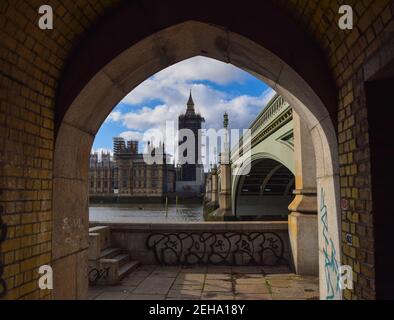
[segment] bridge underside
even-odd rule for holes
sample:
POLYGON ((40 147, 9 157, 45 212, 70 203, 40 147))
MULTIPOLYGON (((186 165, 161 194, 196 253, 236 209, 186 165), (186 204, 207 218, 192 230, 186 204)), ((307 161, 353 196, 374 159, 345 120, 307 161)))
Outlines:
POLYGON ((282 164, 272 159, 263 159, 255 162, 252 166, 251 172, 247 175, 240 178, 238 185, 234 210, 237 217, 253 217, 261 219, 287 219, 289 211, 288 207, 294 197, 292 192, 295 188, 295 178, 292 172, 282 164))

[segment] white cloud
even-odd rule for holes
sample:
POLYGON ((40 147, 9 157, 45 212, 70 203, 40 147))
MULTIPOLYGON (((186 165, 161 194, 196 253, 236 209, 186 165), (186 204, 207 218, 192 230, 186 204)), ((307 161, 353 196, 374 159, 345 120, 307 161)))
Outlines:
POLYGON ((108 117, 107 116, 106 122, 115 122, 120 121, 121 117, 122 117, 122 113, 118 111, 113 111, 113 113, 112 111, 108 117))
POLYGON ((171 104, 178 102, 182 99, 187 99, 189 90, 184 90, 185 84, 188 89, 193 81, 209 81, 220 85, 224 85, 232 83, 242 83, 246 77, 244 72, 230 64, 226 64, 213 59, 202 57, 195 57, 183 61, 163 70, 152 77, 145 81, 124 98, 123 103, 138 104, 148 100, 152 100, 153 96, 158 97, 171 104), (176 94, 173 88, 178 88, 179 90, 176 94))
MULTIPOLYGON (((229 114, 230 122, 230 128, 247 129, 251 123, 259 112, 263 109, 270 99, 274 96, 275 92, 270 89, 264 92, 259 96, 255 97, 244 95, 233 98, 227 97, 225 93, 213 89, 203 84, 193 85, 193 98, 195 102, 197 111, 206 119, 205 128, 213 128, 218 129, 222 127, 224 111, 229 114)), ((119 122, 128 129, 143 131, 154 128, 164 128, 166 121, 177 121, 179 115, 185 112, 187 98, 181 99, 168 99, 164 98, 166 104, 161 104, 151 108, 145 107, 139 110, 123 113, 116 111, 107 118, 112 121, 119 122), (176 100, 171 104, 171 100, 176 100)), ((174 95, 178 95, 177 89, 173 89, 174 95)), ((188 88, 185 88, 186 93, 188 88)))
POLYGON ((168 81, 174 82, 197 81, 205 80, 222 85, 228 84, 234 82, 242 83, 246 78, 245 73, 241 70, 233 65, 224 63, 216 60, 200 56, 185 60, 177 64, 158 73, 155 77, 156 79, 160 80, 164 79, 168 81))
POLYGON ((123 132, 118 136, 123 138, 127 141, 133 140, 134 141, 142 141, 143 135, 143 133, 136 131, 127 131, 123 132))
MULTIPOLYGON (((176 127, 179 114, 185 112, 190 89, 192 89, 196 109, 206 120, 204 128, 220 129, 223 125, 223 112, 229 113, 230 129, 247 129, 260 111, 264 108, 275 93, 271 88, 257 96, 242 95, 234 96, 227 92, 216 88, 208 83, 202 81, 207 81, 221 85, 236 83, 242 83, 245 79, 245 73, 234 66, 210 59, 201 57, 196 57, 177 64, 162 71, 144 82, 122 100, 122 110, 128 109, 132 111, 122 112, 118 110, 111 113, 107 119, 108 122, 118 122, 128 130, 119 135, 128 140, 142 141, 143 133, 150 129, 159 129, 164 133, 166 121, 175 121, 176 127), (155 107, 143 107, 133 111, 134 105, 157 101, 161 101, 155 107)), ((173 150, 177 141, 166 141, 169 150, 173 150)))
POLYGON ((174 119, 174 115, 177 111, 173 106, 172 108, 167 105, 159 105, 153 108, 145 107, 135 112, 130 112, 123 114, 120 120, 122 121, 124 126, 125 126, 129 129, 141 129, 146 130, 151 128, 155 128, 166 122, 164 121, 172 120, 174 119))

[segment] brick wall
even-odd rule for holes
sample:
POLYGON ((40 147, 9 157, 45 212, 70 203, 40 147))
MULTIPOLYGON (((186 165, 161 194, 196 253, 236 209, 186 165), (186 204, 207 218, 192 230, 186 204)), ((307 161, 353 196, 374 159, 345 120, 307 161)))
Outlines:
POLYGON ((38 7, 44 3, 40 1, 5 1, 0 3, 0 155, 0 185, 1 191, 0 195, 2 220, 8 226, 7 239, 1 246, 1 260, 5 266, 3 276, 7 286, 7 299, 25 298, 27 299, 50 298, 50 292, 37 290, 38 266, 51 263, 52 187, 54 132, 54 104, 57 85, 66 59, 78 35, 91 24, 100 12, 104 10, 106 4, 99 1, 77 5, 75 1, 62 1, 65 6, 58 1, 49 1, 54 7, 56 14, 56 29, 52 32, 44 32, 37 28, 38 7))
POLYGON ((334 21, 338 5, 333 2, 326 5, 305 8, 303 14, 308 16, 312 19, 306 26, 325 49, 328 53, 329 61, 339 88, 338 107, 338 134, 340 165, 340 178, 342 210, 342 248, 343 264, 349 265, 353 268, 355 285, 354 291, 346 290, 344 294, 346 299, 375 299, 374 241, 373 236, 371 185, 367 108, 364 87, 364 76, 363 67, 365 63, 380 47, 394 30, 394 2, 388 1, 371 1, 354 1, 355 27, 352 31, 340 31, 336 26, 334 21), (348 234, 352 235, 352 241, 348 243, 348 234))
MULTIPOLYGON (((37 287, 38 267, 51 262, 52 189, 55 101, 56 91, 68 58, 84 34, 108 8, 116 5, 118 1, 104 0, 50 0, 45 3, 53 6, 55 13, 55 30, 43 31, 37 28, 37 8, 44 3, 39 0, 2 0, 0 6, 0 201, 2 220, 8 225, 7 240, 1 244, 0 259, 5 266, 3 276, 8 288, 6 299, 27 298, 51 298, 50 292, 39 291, 37 287)), ((338 5, 336 1, 278 0, 305 28, 318 42, 325 51, 340 93, 338 99, 338 133, 340 156, 341 196, 347 208, 342 211, 343 247, 343 261, 354 268, 356 282, 354 291, 345 293, 346 299, 357 299, 374 298, 374 259, 373 248, 370 181, 368 125, 362 68, 366 60, 379 49, 387 36, 386 30, 394 30, 394 2, 387 0, 346 1, 355 5, 356 27, 351 31, 340 31, 337 26, 338 5), (353 234, 353 245, 345 242, 347 233, 353 234)))

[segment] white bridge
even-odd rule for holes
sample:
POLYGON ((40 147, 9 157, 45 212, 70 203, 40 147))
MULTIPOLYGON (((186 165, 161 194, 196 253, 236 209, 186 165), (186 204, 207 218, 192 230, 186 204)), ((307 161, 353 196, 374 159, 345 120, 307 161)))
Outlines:
POLYGON ((207 177, 205 207, 206 215, 212 220, 261 220, 274 222, 281 221, 288 221, 288 229, 293 262, 297 273, 302 274, 318 274, 318 258, 316 168, 312 139, 310 133, 304 126, 300 118, 294 111, 289 103, 281 95, 276 95, 250 126, 250 134, 242 137, 237 145, 231 150, 230 161, 221 163, 210 171, 207 177))

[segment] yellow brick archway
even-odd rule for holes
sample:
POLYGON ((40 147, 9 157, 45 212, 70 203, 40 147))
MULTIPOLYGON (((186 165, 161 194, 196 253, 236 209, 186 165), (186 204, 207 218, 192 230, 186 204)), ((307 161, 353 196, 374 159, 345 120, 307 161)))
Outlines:
MULTIPOLYGON (((82 278, 87 245, 88 205, 87 195, 88 159, 95 134, 116 103, 139 83, 148 78, 156 72, 174 63, 205 52, 207 56, 231 63, 251 72, 269 84, 285 97, 306 123, 312 135, 318 161, 317 174, 318 185, 330 200, 324 204, 329 212, 324 231, 324 235, 330 238, 334 246, 329 248, 334 254, 332 258, 340 265, 339 215, 338 164, 336 134, 327 109, 313 90, 292 68, 269 51, 240 35, 226 31, 222 28, 194 21, 189 21, 165 29, 156 33, 124 51, 97 73, 87 84, 69 107, 59 127, 55 146, 53 204, 54 214, 53 255, 55 276, 59 275, 57 280, 58 284, 63 280, 71 264, 82 278), (221 41, 228 41, 228 46, 217 46, 221 41), (159 42, 161 50, 156 49, 159 42)), ((322 268, 320 273, 321 279, 321 297, 332 296, 337 299, 341 299, 341 291, 330 292, 331 288, 337 286, 336 269, 328 270, 322 268), (330 282, 322 281, 328 278, 330 282)), ((325 263, 323 238, 321 238, 321 266, 325 263)), ((63 289, 55 289, 55 298, 65 298, 63 289)), ((76 292, 83 292, 85 283, 78 282, 76 292)), ((323 236, 323 225, 320 229, 323 236)))
MULTIPOLYGON (((37 287, 38 267, 43 264, 52 264, 52 243, 54 148, 57 131, 66 111, 61 105, 68 107, 99 69, 91 68, 101 58, 101 67, 115 58, 108 48, 126 38, 134 45, 146 37, 138 37, 141 30, 151 34, 168 27, 191 19, 224 26, 228 31, 241 24, 245 27, 237 32, 244 37, 265 42, 265 47, 277 47, 274 53, 296 66, 301 62, 309 63, 317 75, 322 61, 326 61, 328 72, 334 79, 339 93, 332 98, 319 95, 326 105, 331 105, 330 112, 338 137, 339 167, 342 209, 342 232, 353 237, 353 245, 342 238, 343 262, 352 266, 356 275, 354 291, 345 291, 345 299, 374 299, 379 291, 379 283, 374 281, 379 270, 375 253, 373 214, 377 201, 372 200, 373 186, 371 179, 373 166, 369 155, 374 146, 367 139, 371 137, 364 82, 387 64, 389 54, 384 45, 392 38, 394 5, 390 0, 372 1, 359 1, 354 4, 355 29, 344 32, 338 29, 337 24, 339 3, 332 1, 260 1, 248 0, 241 3, 224 1, 200 1, 191 3, 175 0, 172 6, 165 5, 160 1, 143 1, 136 4, 126 1, 83 0, 65 3, 59 0, 46 1, 54 8, 54 31, 42 31, 37 27, 39 2, 32 0, 11 2, 7 0, 0 3, 0 162, 1 187, 0 200, 2 220, 8 227, 7 238, 0 248, 4 272, 2 276, 7 285, 6 299, 36 299, 53 297, 50 291, 41 292, 37 287), (102 29, 99 22, 114 19, 118 27, 124 19, 117 19, 128 2, 135 15, 132 20, 128 15, 129 24, 125 32, 113 33, 111 29, 102 29), (321 59, 318 63, 309 56, 294 54, 301 46, 292 29, 297 29, 301 35, 321 51, 321 59), (97 48, 74 67, 77 77, 71 71, 74 58, 86 47, 97 48), (100 47, 92 46, 92 35, 102 33, 107 36, 98 40, 100 47), (278 19, 278 12, 285 15, 287 19, 278 19), (62 95, 58 92, 62 87, 66 89, 62 95), (288 19, 294 27, 288 29, 288 19), (265 10, 269 5, 276 10, 265 10)), ((81 280, 74 277, 70 281, 71 290, 66 297, 80 297, 75 286, 81 280)), ((75 271, 76 260, 71 260, 68 266, 75 271)), ((131 46, 119 47, 118 55, 131 46)), ((76 159, 84 160, 81 153, 76 159)), ((74 166, 75 158, 68 165, 74 166)))

